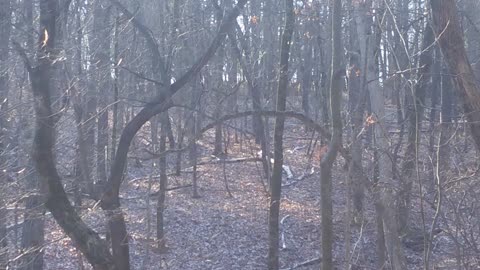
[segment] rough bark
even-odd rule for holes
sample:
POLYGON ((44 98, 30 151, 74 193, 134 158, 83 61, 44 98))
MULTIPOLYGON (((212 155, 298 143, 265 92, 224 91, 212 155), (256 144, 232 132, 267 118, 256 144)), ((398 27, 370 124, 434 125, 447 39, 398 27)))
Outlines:
MULTIPOLYGON (((274 138, 274 164, 272 173, 271 188, 271 193, 268 224, 269 224, 268 247, 268 270, 279 270, 279 221, 282 177, 283 155, 283 137, 285 117, 280 115, 275 119, 274 138)), ((291 43, 294 27, 295 20, 293 0, 285 0, 285 26, 282 36, 280 60, 280 66, 276 111, 283 112, 286 110, 286 105, 287 89, 289 81, 288 73, 289 67, 289 59, 291 43)))
MULTIPOLYGON (((25 176, 25 186, 30 193, 25 202, 24 222, 23 223, 21 237, 21 249, 27 252, 20 258, 19 269, 26 270, 42 270, 44 264, 42 248, 44 244, 44 217, 45 209, 44 205, 45 201, 45 187, 41 191, 40 180, 37 173, 34 169, 34 162, 30 152, 24 161, 28 172, 25 176)), ((33 0, 24 1, 25 23, 27 29, 33 29, 33 0)), ((26 122, 28 130, 27 134, 33 134, 32 122, 22 116, 20 122, 26 122)), ((34 51, 34 46, 32 37, 30 34, 27 38, 27 47, 28 51, 34 51)), ((31 151, 32 147, 32 143, 28 142, 23 153, 31 151)), ((26 136, 28 140, 33 139, 33 136, 26 136)))
POLYGON ((28 68, 30 73, 32 89, 35 101, 36 127, 34 141, 34 162, 42 185, 46 185, 48 191, 46 201, 46 206, 60 226, 82 252, 95 269, 115 269, 114 263, 106 244, 99 236, 84 223, 69 201, 56 168, 54 155, 55 133, 55 120, 52 112, 50 90, 54 85, 52 80, 53 70, 52 66, 55 62, 55 40, 58 2, 54 0, 41 0, 40 5, 40 34, 37 56, 38 66, 28 68))
MULTIPOLYGON (((349 25, 350 29, 350 44, 349 66, 346 74, 348 77, 349 110, 351 115, 352 128, 351 135, 351 161, 349 164, 349 175, 352 194, 352 198, 355 215, 355 219, 361 217, 363 209, 364 187, 364 182, 361 180, 364 175, 362 163, 362 145, 364 116, 366 105, 367 89, 364 84, 366 72, 362 72, 363 68, 361 65, 360 52, 357 30, 357 26, 355 20, 352 20, 349 25)), ((353 11, 351 16, 354 16, 353 11)))
POLYGON ((438 40, 442 53, 451 73, 454 74, 454 79, 457 90, 461 96, 465 113, 469 122, 470 130, 478 151, 480 148, 480 89, 477 84, 476 79, 467 55, 464 44, 463 33, 458 15, 456 1, 452 0, 430 0, 432 10, 432 14, 435 27, 435 34, 438 40))

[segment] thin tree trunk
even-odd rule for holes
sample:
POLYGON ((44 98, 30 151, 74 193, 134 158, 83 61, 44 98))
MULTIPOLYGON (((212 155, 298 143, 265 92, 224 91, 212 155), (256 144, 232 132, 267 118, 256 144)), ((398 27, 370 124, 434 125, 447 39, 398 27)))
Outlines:
POLYGON ((312 65, 313 55, 311 45, 306 45, 306 48, 304 50, 304 58, 303 56, 305 63, 301 66, 302 74, 302 108, 306 116, 309 117, 310 115, 310 102, 309 100, 310 94, 312 87, 312 65))
MULTIPOLYGON (((111 149, 110 160, 114 160, 115 156, 115 148, 117 141, 117 132, 119 124, 119 68, 115 65, 114 72, 114 78, 113 87, 114 91, 113 100, 113 108, 112 115, 113 113, 112 122, 111 149)), ((115 21, 114 36, 114 52, 113 61, 115 61, 115 64, 119 63, 120 60, 119 55, 119 34, 120 28, 119 30, 120 19, 118 16, 115 21)))
POLYGON ((341 104, 342 79, 344 72, 341 67, 342 57, 343 53, 342 48, 341 34, 342 24, 342 0, 335 0, 332 4, 331 14, 332 38, 332 52, 330 76, 330 89, 329 93, 330 101, 330 110, 332 131, 332 135, 327 152, 320 162, 321 205, 321 216, 322 256, 322 269, 327 270, 333 269, 333 238, 334 234, 333 229, 332 176, 332 169, 338 152, 342 143, 342 133, 341 104))
POLYGON ((417 166, 416 161, 418 161, 419 147, 421 138, 420 135, 424 113, 424 108, 426 92, 430 78, 431 71, 433 64, 433 49, 434 36, 432 28, 427 24, 423 38, 422 53, 420 57, 417 83, 413 89, 412 95, 414 100, 410 107, 407 108, 407 117, 409 130, 404 162, 402 166, 402 181, 403 185, 400 198, 399 217, 399 230, 403 233, 407 232, 408 228, 409 216, 411 205, 411 196, 414 173, 417 166))
MULTIPOLYGON (((274 163, 271 184, 271 193, 268 225, 269 223, 268 270, 275 270, 279 269, 279 221, 282 177, 283 155, 283 137, 285 117, 280 115, 275 119, 274 142, 274 163)), ((282 112, 286 110, 286 105, 287 89, 289 81, 288 74, 290 49, 295 20, 293 0, 285 0, 285 27, 283 32, 281 45, 280 68, 276 110, 282 112)))
POLYGON ((111 77, 110 44, 111 38, 110 15, 105 6, 99 1, 94 4, 93 33, 93 39, 91 43, 92 49, 93 68, 92 69, 97 99, 98 103, 97 110, 97 114, 98 118, 97 123, 97 136, 96 153, 97 161, 96 165, 98 182, 107 180, 106 165, 108 138, 108 118, 107 93, 110 93, 111 89, 111 77))
MULTIPOLYGON (((228 35, 231 45, 234 54, 239 62, 245 77, 247 81, 247 85, 252 96, 254 96, 259 90, 252 76, 249 67, 248 69, 247 61, 242 58, 241 52, 237 45, 237 40, 235 34, 233 30, 231 30, 228 35)), ((254 115, 253 117, 254 121, 257 121, 258 126, 256 126, 259 130, 259 132, 263 132, 263 135, 261 136, 260 143, 262 154, 262 164, 266 179, 270 185, 271 171, 271 166, 268 145, 266 137, 267 136, 264 123, 262 117, 254 115)), ((253 111, 261 111, 261 107, 255 107, 254 105, 253 111)))
POLYGON ((166 122, 165 115, 163 115, 161 121, 161 132, 159 146, 159 152, 162 153, 159 159, 160 180, 160 184, 158 196, 157 207, 157 246, 159 250, 165 250, 166 244, 164 224, 164 216, 166 193, 166 189, 168 184, 167 169, 167 161, 165 152, 166 150, 166 135, 167 137, 166 122))
POLYGON ((365 82, 369 82, 369 90, 372 113, 374 127, 375 143, 378 153, 379 171, 381 193, 380 197, 381 205, 379 213, 383 219, 386 248, 391 263, 391 267, 395 270, 401 270, 406 269, 406 264, 402 246, 400 241, 396 217, 395 197, 393 175, 393 166, 391 157, 389 153, 389 147, 384 117, 385 117, 385 112, 384 95, 379 83, 377 74, 375 56, 376 47, 368 42, 373 40, 373 35, 369 34, 372 24, 371 16, 367 15, 372 7, 372 1, 368 1, 355 4, 358 32, 360 42, 361 52, 366 69, 367 77, 365 82))
MULTIPOLYGON (((222 116, 223 106, 223 93, 222 93, 224 86, 223 77, 224 50, 222 46, 217 53, 216 60, 216 65, 214 65, 213 73, 213 80, 212 82, 214 91, 213 95, 214 95, 215 102, 214 117, 219 118, 222 116)), ((220 124, 215 127, 215 137, 214 148, 213 155, 220 155, 224 153, 223 146, 223 142, 222 125, 220 124)), ((219 24, 221 20, 218 20, 218 24, 219 24)))
MULTIPOLYGON (((6 159, 5 155, 8 143, 8 136, 5 132, 7 129, 7 122, 5 118, 8 102, 8 82, 9 78, 8 73, 8 67, 7 62, 9 54, 10 31, 11 27, 11 0, 4 0, 0 2, 0 37, 3 42, 0 42, 0 168, 5 168, 6 159)), ((6 230, 7 218, 6 199, 1 195, 0 202, 0 269, 7 269, 8 261, 7 231, 6 230)), ((7 184, 6 179, 1 172, 0 175, 0 189, 5 187, 7 184)))

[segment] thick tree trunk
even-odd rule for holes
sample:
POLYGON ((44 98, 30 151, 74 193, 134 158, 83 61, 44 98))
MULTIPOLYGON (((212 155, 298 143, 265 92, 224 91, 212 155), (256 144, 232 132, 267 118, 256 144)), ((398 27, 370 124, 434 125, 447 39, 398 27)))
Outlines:
POLYGON ((25 208, 24 221, 22 231, 21 245, 22 249, 28 251, 22 258, 20 266, 22 270, 39 270, 43 269, 44 262, 43 257, 44 231, 44 216, 45 208, 44 206, 46 193, 45 186, 41 189, 38 177, 36 173, 33 172, 26 176, 27 180, 26 187, 32 192, 26 200, 25 208))
POLYGON ((469 122, 471 133, 476 145, 477 149, 480 150, 480 89, 476 81, 475 75, 468 59, 464 44, 463 33, 458 16, 456 1, 452 0, 430 0, 435 28, 435 34, 439 42, 444 58, 450 69, 450 72, 454 75, 456 87, 463 101, 463 106, 469 122))
MULTIPOLYGON (((358 38, 356 21, 352 20, 349 25, 350 37, 350 42, 349 69, 346 74, 348 77, 349 111, 351 115, 351 123, 352 127, 351 136, 351 147, 350 147, 352 159, 349 165, 349 172, 350 184, 352 192, 352 198, 354 210, 354 217, 358 222, 357 218, 361 218, 363 210, 363 205, 365 182, 361 180, 364 175, 362 161, 362 140, 364 136, 363 131, 364 116, 367 96, 367 88, 364 84, 365 78, 365 72, 362 72, 363 68, 361 65, 359 42, 358 38)), ((353 11, 351 16, 354 16, 353 11)))
POLYGON ((40 177, 40 183, 48 188, 46 206, 65 233, 70 236, 75 244, 83 253, 94 269, 115 269, 114 263, 106 244, 98 235, 85 224, 72 206, 66 194, 57 171, 53 154, 55 139, 55 121, 52 116, 50 89, 54 86, 52 79, 53 71, 52 67, 55 62, 55 39, 58 1, 54 0, 41 0, 40 5, 40 33, 37 57, 39 65, 33 68, 29 67, 31 81, 35 102, 36 126, 34 142, 34 157, 36 168, 40 177))
MULTIPOLYGON (((274 163, 271 184, 271 193, 268 224, 269 224, 268 270, 279 270, 279 221, 282 177, 283 155, 283 138, 285 117, 281 115, 275 119, 274 142, 274 163)), ((289 82, 288 72, 289 64, 289 58, 291 43, 294 27, 295 20, 293 0, 285 0, 285 27, 282 36, 281 49, 280 64, 279 81, 277 93, 277 100, 276 111, 282 112, 286 110, 286 105, 287 89, 289 82)))
MULTIPOLYGON (((43 269, 44 262, 43 257, 43 252, 42 248, 44 244, 44 218, 45 208, 44 206, 46 195, 45 185, 41 190, 40 180, 36 171, 32 170, 34 166, 34 162, 31 155, 28 155, 26 160, 28 173, 25 177, 25 187, 31 192, 29 197, 26 199, 25 204, 24 221, 22 229, 21 244, 21 249, 28 251, 20 260, 20 269, 25 270, 39 270, 43 269)), ((33 29, 33 9, 34 7, 33 0, 24 1, 24 6, 26 25, 27 29, 33 29)), ((27 50, 34 52, 34 45, 30 35, 27 39, 27 50)), ((28 143, 27 146, 29 152, 32 148, 32 144, 28 143)), ((26 119, 22 119, 21 121, 30 122, 26 119)))

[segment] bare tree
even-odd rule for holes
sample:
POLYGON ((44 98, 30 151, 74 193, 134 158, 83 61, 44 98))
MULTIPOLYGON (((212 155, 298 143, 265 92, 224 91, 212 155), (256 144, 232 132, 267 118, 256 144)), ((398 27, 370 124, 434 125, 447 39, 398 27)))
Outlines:
MULTIPOLYGON (((375 60, 377 49, 371 42, 374 41, 371 29, 372 25, 372 19, 368 14, 373 6, 372 5, 374 1, 367 1, 363 3, 356 3, 355 7, 357 10, 357 26, 360 43, 361 53, 363 59, 362 64, 365 68, 366 78, 365 83, 369 83, 368 87, 372 112, 372 121, 374 124, 375 144, 378 155, 378 159, 379 175, 381 182, 377 184, 380 194, 380 202, 378 215, 383 224, 383 231, 378 231, 379 234, 385 234, 385 247, 393 269, 406 269, 406 264, 402 246, 401 246, 396 218, 395 189, 392 170, 393 166, 391 156, 389 152, 388 134, 386 130, 385 121, 385 105, 383 92, 378 80, 378 72, 375 60)), ((382 243, 377 243, 377 247, 379 252, 379 267, 385 264, 383 254, 383 250, 382 243)))
MULTIPOLYGON (((275 270, 279 269, 279 222, 280 208, 283 162, 283 139, 285 116, 280 116, 276 118, 274 136, 274 162, 271 185, 271 194, 269 212, 269 239, 268 262, 268 269, 275 270)), ((285 24, 282 36, 280 66, 280 73, 277 94, 277 102, 276 111, 282 112, 286 110, 286 105, 287 89, 289 81, 288 73, 289 67, 289 61, 290 49, 294 27, 295 20, 293 0, 285 0, 285 24)))
POLYGON ((472 136, 478 149, 480 149, 480 89, 477 85, 475 75, 468 59, 464 44, 464 40, 462 36, 463 31, 460 25, 456 4, 454 0, 441 0, 437 1, 430 1, 432 9, 433 20, 435 27, 435 34, 439 42, 442 52, 451 72, 455 75, 455 80, 456 88, 459 92, 463 102, 463 106, 468 119, 472 136))
POLYGON ((334 238, 333 225, 332 180, 332 167, 342 143, 341 97, 343 76, 345 71, 341 67, 343 51, 341 36, 342 22, 342 0, 337 0, 332 3, 331 17, 332 21, 332 53, 330 77, 330 102, 332 134, 327 153, 323 157, 320 164, 321 198, 322 228, 322 269, 333 269, 333 236, 334 238))

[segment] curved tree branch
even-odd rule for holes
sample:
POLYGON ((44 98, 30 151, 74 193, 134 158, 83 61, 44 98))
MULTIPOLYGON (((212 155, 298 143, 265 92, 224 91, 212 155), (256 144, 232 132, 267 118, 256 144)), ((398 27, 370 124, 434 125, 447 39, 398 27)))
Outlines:
MULTIPOLYGON (((241 10, 248 0, 239 0, 237 4, 224 20, 221 25, 219 30, 208 49, 186 73, 182 77, 165 89, 167 91, 160 91, 157 97, 145 106, 126 126, 122 133, 118 144, 116 153, 109 177, 106 183, 100 205, 107 215, 112 237, 112 245, 113 255, 119 269, 130 269, 128 259, 129 254, 128 237, 124 216, 120 208, 119 192, 127 162, 127 156, 131 142, 136 134, 144 124, 156 115, 166 111, 172 106, 171 99, 173 95, 177 92, 195 76, 212 57, 225 39, 228 31, 239 14, 241 10)), ((159 72, 165 83, 169 83, 166 78, 165 67, 159 54, 156 42, 151 35, 146 27, 137 22, 132 14, 127 11, 117 0, 109 0, 123 11, 126 16, 129 16, 136 25, 142 31, 149 42, 154 57, 156 58, 154 71, 159 72)))

